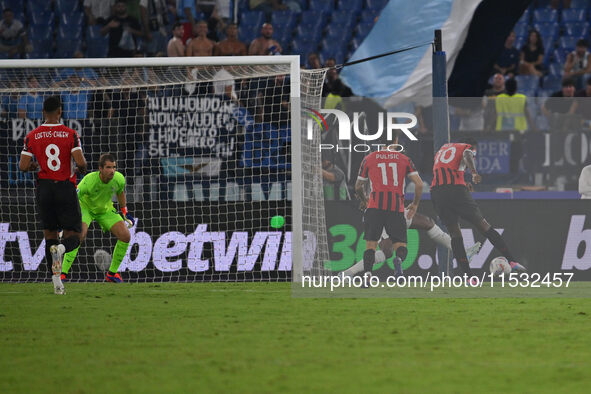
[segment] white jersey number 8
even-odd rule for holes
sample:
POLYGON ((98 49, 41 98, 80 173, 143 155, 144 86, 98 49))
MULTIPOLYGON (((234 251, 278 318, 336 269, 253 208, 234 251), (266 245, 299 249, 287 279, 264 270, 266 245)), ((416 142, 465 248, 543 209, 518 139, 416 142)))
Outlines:
POLYGON ((54 144, 49 144, 46 148, 45 152, 47 157, 47 162, 48 168, 52 170, 53 171, 57 171, 59 170, 61 166, 61 162, 59 158, 59 155, 60 151, 58 146, 54 144))

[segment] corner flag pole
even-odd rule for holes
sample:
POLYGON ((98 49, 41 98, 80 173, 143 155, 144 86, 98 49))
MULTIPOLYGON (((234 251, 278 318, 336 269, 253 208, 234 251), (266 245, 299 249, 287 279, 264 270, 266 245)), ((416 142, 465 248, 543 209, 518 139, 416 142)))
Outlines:
MULTIPOLYGON (((442 45, 442 34, 441 30, 435 30, 434 37, 432 65, 433 105, 433 125, 434 147, 434 155, 446 143, 450 141, 448 101, 446 66, 446 54, 443 50, 442 45)), ((449 250, 441 246, 437 246, 437 254, 440 274, 450 275, 453 271, 452 260, 449 250)), ((442 229, 446 230, 438 218, 437 223, 442 229)))

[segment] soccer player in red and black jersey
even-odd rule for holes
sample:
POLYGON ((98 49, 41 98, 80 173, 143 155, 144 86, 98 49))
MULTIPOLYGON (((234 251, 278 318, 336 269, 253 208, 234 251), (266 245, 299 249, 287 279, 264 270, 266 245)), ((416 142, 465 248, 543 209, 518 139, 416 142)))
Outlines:
POLYGON ((76 184, 75 165, 81 173, 85 173, 87 164, 82 152, 79 137, 75 131, 63 125, 59 121, 61 117, 61 102, 59 96, 51 96, 44 100, 43 107, 43 112, 45 123, 27 134, 21 154, 19 165, 20 170, 25 172, 40 169, 37 175, 36 198, 40 217, 46 243, 46 258, 53 273, 54 293, 59 294, 65 293, 60 277, 61 271, 61 259, 64 253, 75 249, 80 244, 81 220, 81 211, 76 192, 76 184), (64 238, 62 244, 58 243, 58 229, 64 229, 64 238))
POLYGON ((395 270, 397 275, 402 275, 402 261, 406 258, 407 252, 406 244, 407 236, 407 227, 404 212, 404 188, 406 176, 415 184, 415 193, 413 202, 407 207, 408 211, 407 216, 411 220, 418 207, 422 193, 422 187, 423 183, 411 159, 402 153, 393 151, 400 147, 397 143, 397 137, 395 137, 393 143, 381 150, 368 154, 362 162, 355 188, 357 195, 362 200, 362 206, 367 206, 363 216, 366 245, 363 259, 365 275, 370 275, 375 261, 375 254, 378 242, 384 229, 392 241, 396 257, 394 261, 395 270), (367 185, 369 181, 370 187, 369 194, 367 194, 367 185))
POLYGON ((470 170, 473 183, 477 184, 482 180, 476 169, 474 157, 476 153, 477 142, 470 138, 464 143, 448 143, 443 145, 435 156, 433 171, 434 178, 431 187, 431 198, 436 211, 450 233, 453 253, 461 269, 466 273, 471 275, 470 269, 459 224, 459 218, 462 218, 470 223, 494 245, 510 263, 513 270, 519 272, 524 272, 525 268, 514 259, 501 235, 487 222, 473 198, 464 179, 464 172, 466 168, 470 170))

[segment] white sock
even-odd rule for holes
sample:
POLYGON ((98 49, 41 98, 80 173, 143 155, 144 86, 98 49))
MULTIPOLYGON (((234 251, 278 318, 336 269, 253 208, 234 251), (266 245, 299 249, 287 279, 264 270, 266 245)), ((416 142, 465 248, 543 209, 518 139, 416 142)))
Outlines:
POLYGON ((436 224, 431 228, 431 229, 427 231, 428 236, 435 242, 440 245, 444 246, 446 248, 451 251, 452 250, 451 241, 451 237, 446 233, 436 224))
POLYGON ((364 271, 364 267, 363 260, 360 260, 360 261, 356 263, 348 269, 344 271, 343 270, 343 275, 352 277, 353 276, 364 271))
MULTIPOLYGON (((351 267, 342 273, 346 276, 353 276, 359 273, 363 272, 364 268, 363 260, 361 260, 355 264, 351 267)), ((375 263, 380 263, 385 261, 386 257, 383 251, 379 250, 375 252, 375 263)))
POLYGON ((381 250, 377 250, 375 253, 375 263, 381 263, 385 261, 386 259, 386 257, 383 251, 381 250))

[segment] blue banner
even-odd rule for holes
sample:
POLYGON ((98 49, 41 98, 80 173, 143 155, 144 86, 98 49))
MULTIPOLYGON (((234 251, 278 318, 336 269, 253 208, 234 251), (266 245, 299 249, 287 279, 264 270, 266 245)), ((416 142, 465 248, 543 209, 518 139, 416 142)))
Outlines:
POLYGON ((507 140, 480 140, 478 144, 476 160, 476 167, 481 174, 505 174, 509 173, 510 169, 511 141, 507 140))

